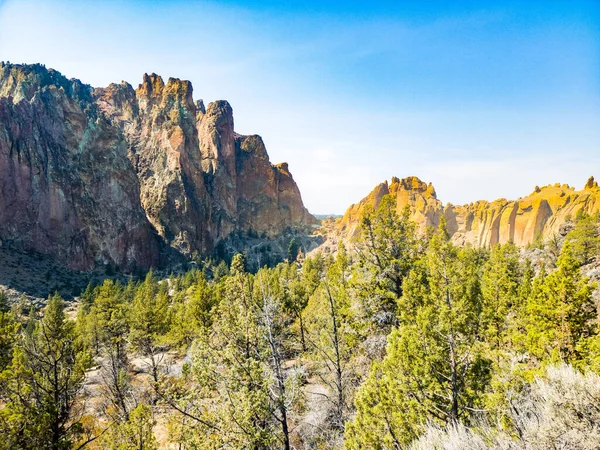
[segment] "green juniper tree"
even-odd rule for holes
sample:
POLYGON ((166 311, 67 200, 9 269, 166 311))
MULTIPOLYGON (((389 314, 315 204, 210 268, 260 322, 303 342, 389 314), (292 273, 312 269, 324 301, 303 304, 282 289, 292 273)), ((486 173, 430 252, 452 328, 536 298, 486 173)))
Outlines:
POLYGON ((196 338, 207 331, 212 326, 213 312, 217 300, 215 293, 216 287, 214 283, 209 283, 202 272, 199 272, 193 284, 182 292, 175 292, 170 310, 171 316, 171 322, 168 334, 168 341, 178 348, 188 348, 196 338))
POLYGON ((78 439, 82 431, 81 418, 83 414, 83 405, 77 400, 82 390, 85 370, 89 363, 89 359, 85 353, 78 351, 75 342, 74 323, 66 318, 64 302, 57 294, 49 298, 42 320, 37 321, 31 334, 23 334, 15 344, 12 360, 0 376, 4 400, 0 412, 3 439, 1 444, 8 448, 70 449, 78 439))
POLYGON ((593 215, 580 211, 576 217, 574 229, 567 234, 566 241, 570 244, 573 255, 580 265, 586 264, 590 262, 592 258, 600 253, 600 213, 593 215))
POLYGON ((358 268, 356 280, 356 285, 359 289, 367 316, 372 317, 379 315, 380 321, 389 322, 389 318, 395 310, 397 299, 401 297, 403 292, 403 282, 417 258, 419 253, 418 239, 416 233, 416 225, 410 219, 410 211, 407 206, 399 216, 396 212, 396 200, 394 196, 386 195, 382 199, 377 208, 366 207, 360 221, 360 235, 357 243, 358 261, 358 268))
POLYGON ((130 412, 128 421, 116 424, 104 437, 102 443, 102 448, 108 450, 158 450, 159 448, 153 429, 156 423, 151 407, 143 404, 139 404, 130 412))
POLYGON ((518 249, 512 244, 496 245, 492 248, 490 256, 484 267, 481 279, 481 287, 483 299, 482 316, 482 334, 499 359, 501 353, 506 349, 510 338, 509 333, 510 321, 514 319, 512 312, 513 307, 518 301, 518 291, 520 279, 520 270, 518 249))
POLYGON ((482 297, 478 279, 479 261, 478 251, 471 249, 459 249, 447 241, 447 235, 441 229, 432 239, 424 259, 406 279, 399 307, 399 326, 389 335, 387 353, 382 362, 375 362, 367 379, 360 389, 355 400, 356 416, 346 427, 346 449, 376 448, 404 448, 419 435, 428 419, 444 425, 467 421, 483 402, 483 394, 489 379, 490 362, 486 359, 481 341, 482 321, 482 297))
POLYGON ((169 329, 169 296, 165 290, 160 288, 151 271, 147 275, 144 282, 137 287, 131 306, 128 319, 130 328, 129 339, 135 349, 148 359, 148 364, 153 381, 158 384, 161 364, 163 357, 165 336, 169 329))
POLYGON ((130 283, 125 290, 119 283, 112 280, 105 280, 103 284, 95 288, 93 303, 87 314, 83 313, 78 314, 78 327, 86 337, 82 341, 87 342, 88 348, 92 348, 97 356, 101 358, 101 372, 103 399, 106 406, 106 412, 115 422, 127 421, 130 412, 136 405, 131 384, 129 345, 129 311, 130 305, 128 301, 134 288, 130 283))
POLYGON ((571 243, 567 241, 557 262, 557 269, 547 275, 543 269, 534 282, 526 302, 523 319, 525 323, 523 339, 526 351, 538 361, 576 361, 585 358, 586 340, 597 334, 597 326, 593 321, 597 316, 596 305, 591 295, 596 286, 581 274, 579 261, 574 254, 571 243))
POLYGON ((10 310, 6 294, 2 291, 0 291, 0 373, 2 373, 8 366, 12 358, 13 349, 17 338, 17 334, 20 326, 14 315, 10 310))

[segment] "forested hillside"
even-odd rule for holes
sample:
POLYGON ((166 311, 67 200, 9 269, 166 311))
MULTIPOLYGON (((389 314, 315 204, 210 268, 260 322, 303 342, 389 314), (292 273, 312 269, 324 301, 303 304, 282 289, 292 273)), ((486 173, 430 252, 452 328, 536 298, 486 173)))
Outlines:
POLYGON ((302 250, 290 245, 288 262, 253 273, 246 271, 244 256, 238 253, 230 265, 209 265, 161 280, 150 271, 144 280, 123 284, 110 280, 88 288, 76 303, 67 303, 55 294, 40 311, 23 302, 11 306, 0 296, 0 449, 35 449, 434 449, 595 449, 600 441, 600 340, 595 283, 584 274, 598 271, 600 249, 599 217, 582 214, 572 218, 564 234, 523 249, 510 243, 484 248, 452 244, 443 216, 439 227, 421 232, 406 209, 398 215, 395 198, 387 194, 375 209, 366 205, 360 220, 360 233, 353 249, 339 248, 335 256, 304 256, 302 250))

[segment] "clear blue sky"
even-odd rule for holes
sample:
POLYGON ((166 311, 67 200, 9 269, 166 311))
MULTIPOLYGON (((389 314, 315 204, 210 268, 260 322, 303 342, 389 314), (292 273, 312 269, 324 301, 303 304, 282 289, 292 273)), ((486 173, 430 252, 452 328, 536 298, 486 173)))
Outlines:
POLYGON ((233 107, 238 133, 263 135, 273 162, 288 161, 310 211, 317 213, 338 213, 367 194, 374 185, 393 176, 416 175, 434 184, 441 201, 459 203, 502 197, 514 198, 530 193, 534 186, 561 181, 581 187, 589 175, 600 177, 600 1, 394 1, 292 2, 270 1, 128 1, 0 0, 0 59, 15 62, 40 62, 95 86, 126 80, 136 87, 145 71, 192 80, 195 98, 229 100, 233 107))

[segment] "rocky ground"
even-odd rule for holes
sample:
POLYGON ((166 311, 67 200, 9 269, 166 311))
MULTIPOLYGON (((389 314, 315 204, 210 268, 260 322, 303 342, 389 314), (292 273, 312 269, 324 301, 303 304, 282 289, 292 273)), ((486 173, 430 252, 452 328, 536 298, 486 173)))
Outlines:
POLYGON ((348 237, 343 233, 339 231, 339 225, 341 218, 328 217, 328 218, 322 220, 321 225, 315 232, 315 235, 319 237, 321 242, 319 246, 313 249, 309 250, 308 254, 313 255, 318 252, 321 252, 325 255, 334 255, 336 254, 339 243, 343 241, 348 241, 348 237))
POLYGON ((74 271, 54 262, 51 257, 32 252, 27 252, 10 248, 5 245, 0 247, 0 289, 7 293, 10 302, 24 298, 35 303, 41 303, 50 293, 59 292, 64 299, 71 300, 83 291, 88 283, 101 283, 104 278, 115 276, 100 270, 90 272, 74 271))

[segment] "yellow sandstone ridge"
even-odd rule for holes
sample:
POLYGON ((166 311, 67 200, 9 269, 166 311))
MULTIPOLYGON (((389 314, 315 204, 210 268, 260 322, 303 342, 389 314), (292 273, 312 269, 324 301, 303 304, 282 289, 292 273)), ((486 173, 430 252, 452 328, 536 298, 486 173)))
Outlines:
POLYGON ((416 177, 409 177, 401 180, 394 177, 389 185, 385 182, 377 186, 367 197, 349 208, 339 224, 339 230, 349 238, 358 234, 359 220, 365 205, 369 204, 376 207, 385 194, 394 194, 397 200, 396 209, 399 213, 408 204, 412 212, 412 219, 423 229, 428 226, 438 226, 442 214, 446 219, 448 229, 455 243, 485 246, 509 242, 522 246, 530 244, 538 237, 547 238, 558 232, 561 225, 581 211, 592 214, 600 211, 600 188, 591 176, 583 190, 578 191, 573 187, 558 183, 540 188, 536 186, 533 192, 527 196, 514 201, 499 199, 491 202, 479 201, 467 205, 457 206, 450 204, 445 206, 438 200, 432 184, 426 184, 416 177))

